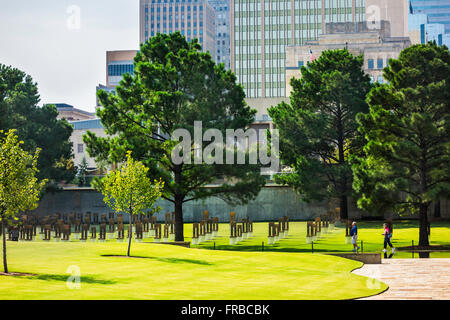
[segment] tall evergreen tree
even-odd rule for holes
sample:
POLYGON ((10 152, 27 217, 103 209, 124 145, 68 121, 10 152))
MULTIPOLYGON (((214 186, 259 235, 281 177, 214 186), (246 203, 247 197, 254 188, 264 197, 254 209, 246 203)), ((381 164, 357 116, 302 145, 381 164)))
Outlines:
POLYGON ((348 215, 348 197, 352 192, 352 174, 349 162, 350 155, 359 152, 361 147, 361 138, 357 131, 356 115, 361 112, 368 112, 368 108, 365 98, 371 87, 369 77, 362 71, 363 61, 363 56, 354 57, 347 49, 324 51, 320 57, 301 69, 301 78, 291 80, 292 91, 289 104, 284 102, 268 110, 280 134, 280 156, 283 164, 293 169, 293 173, 283 174, 276 177, 277 182, 292 186, 301 196, 304 201, 321 200, 334 197, 340 199, 340 213, 342 219, 346 219, 348 215))
MULTIPOLYGON (((163 198, 173 203, 175 208, 175 241, 183 241, 183 203, 212 196, 220 197, 232 203, 244 203, 256 197, 264 183, 258 165, 242 165, 208 164, 204 160, 199 163, 173 163, 172 154, 178 144, 170 139, 176 129, 186 129, 194 138, 194 121, 202 121, 203 132, 211 128, 219 130, 225 138, 227 129, 245 129, 253 122, 255 112, 245 104, 243 88, 237 84, 235 75, 230 71, 226 71, 222 65, 216 66, 209 53, 202 53, 196 39, 188 43, 178 31, 172 34, 158 34, 142 46, 135 59, 135 71, 133 76, 126 74, 117 89, 117 96, 102 91, 98 92, 102 107, 97 112, 108 134, 115 137, 101 138, 90 132, 83 137, 87 145, 89 154, 97 159, 118 162, 124 161, 127 151, 131 151, 134 159, 143 163, 149 170, 149 176, 157 179, 161 178, 164 183, 163 198), (204 188, 205 185, 216 181, 217 177, 223 177, 225 182, 215 188, 204 188)), ((193 138, 190 146, 192 155, 196 147, 204 151, 205 143, 195 146, 193 138)))
POLYGON ((359 207, 369 210, 385 211, 390 208, 399 213, 408 212, 419 214, 420 226, 419 245, 425 246, 429 245, 427 230, 428 219, 427 215, 428 209, 433 201, 438 201, 440 197, 449 197, 450 191, 450 55, 447 47, 431 43, 424 45, 415 45, 402 51, 397 59, 391 59, 388 66, 384 70, 384 78, 389 82, 375 86, 368 97, 371 113, 359 116, 359 131, 365 136, 364 156, 355 158, 353 168, 355 178, 353 186, 361 195, 358 201, 359 207))
POLYGON ((0 64, 0 130, 16 129, 18 135, 24 142, 23 148, 28 151, 32 152, 38 148, 42 150, 37 164, 39 172, 37 174, 39 179, 45 178, 57 182, 64 181, 70 181, 74 178, 75 172, 72 159, 72 144, 69 139, 73 131, 71 125, 65 120, 57 120, 57 111, 54 105, 46 105, 42 107, 37 106, 40 100, 38 92, 37 84, 33 82, 32 78, 20 70, 0 64))

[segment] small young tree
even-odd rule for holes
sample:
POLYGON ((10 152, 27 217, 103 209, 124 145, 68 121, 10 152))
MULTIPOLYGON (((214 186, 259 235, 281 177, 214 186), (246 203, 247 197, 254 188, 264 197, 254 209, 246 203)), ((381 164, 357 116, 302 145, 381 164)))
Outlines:
POLYGON ((2 224, 3 242, 3 258, 4 272, 8 273, 6 249, 6 226, 9 219, 18 220, 17 214, 22 211, 35 209, 38 204, 40 193, 47 181, 43 180, 39 182, 35 175, 38 173, 37 164, 40 148, 32 155, 22 149, 23 141, 18 141, 18 138, 15 134, 16 130, 11 130, 5 135, 0 129, 0 220, 2 224))
POLYGON ((88 171, 88 165, 87 160, 85 156, 84 155, 79 166, 78 167, 78 173, 79 185, 81 186, 85 186, 87 182, 86 177, 86 175, 88 171))
MULTIPOLYGON (((105 196, 104 200, 116 213, 125 212, 129 214, 130 231, 132 231, 132 216, 141 213, 153 213, 159 211, 161 207, 154 207, 155 203, 161 196, 164 186, 164 182, 155 180, 153 183, 147 175, 149 169, 140 162, 133 160, 131 156, 131 152, 127 152, 127 162, 118 169, 111 172, 104 178, 94 182, 94 187, 98 190, 105 196)), ((132 233, 130 233, 128 247, 127 255, 129 258, 132 239, 132 233)))

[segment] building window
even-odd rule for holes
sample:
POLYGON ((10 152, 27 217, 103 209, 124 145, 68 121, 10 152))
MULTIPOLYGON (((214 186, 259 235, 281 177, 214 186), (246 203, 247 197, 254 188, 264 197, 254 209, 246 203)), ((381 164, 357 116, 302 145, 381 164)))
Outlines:
POLYGON ((383 59, 377 59, 377 68, 379 69, 383 69, 383 59))
POLYGON ((374 69, 374 60, 372 59, 368 59, 368 69, 374 69))
POLYGON ((78 144, 78 153, 83 153, 84 151, 84 145, 82 144, 78 144))

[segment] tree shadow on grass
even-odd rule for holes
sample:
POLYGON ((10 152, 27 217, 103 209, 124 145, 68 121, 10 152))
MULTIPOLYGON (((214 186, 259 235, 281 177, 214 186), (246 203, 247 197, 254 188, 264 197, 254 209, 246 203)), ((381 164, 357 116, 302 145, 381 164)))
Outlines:
POLYGON ((191 259, 170 258, 154 257, 133 256, 130 257, 118 255, 102 255, 102 257, 110 257, 125 258, 129 258, 134 259, 132 258, 143 259, 150 259, 155 260, 160 262, 171 263, 186 263, 202 265, 207 265, 209 266, 214 264, 206 261, 191 259))
MULTIPOLYGON (((65 275, 42 274, 41 274, 36 276, 29 277, 27 278, 36 280, 53 281, 60 281, 67 282, 70 276, 69 274, 65 275)), ((118 282, 111 280, 99 279, 92 276, 80 276, 80 282, 82 283, 95 284, 99 284, 110 285, 115 284, 118 282)))

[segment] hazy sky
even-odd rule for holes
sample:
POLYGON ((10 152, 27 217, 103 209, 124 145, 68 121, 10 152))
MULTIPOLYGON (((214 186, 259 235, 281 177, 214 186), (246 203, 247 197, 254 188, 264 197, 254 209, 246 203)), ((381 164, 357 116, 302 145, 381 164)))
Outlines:
POLYGON ((139 0, 0 0, 0 63, 13 66, 29 74, 37 82, 42 104, 47 103, 67 103, 84 110, 92 112, 95 110, 95 90, 98 83, 105 84, 106 70, 106 50, 130 50, 139 48, 139 0))

